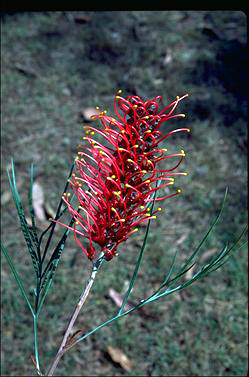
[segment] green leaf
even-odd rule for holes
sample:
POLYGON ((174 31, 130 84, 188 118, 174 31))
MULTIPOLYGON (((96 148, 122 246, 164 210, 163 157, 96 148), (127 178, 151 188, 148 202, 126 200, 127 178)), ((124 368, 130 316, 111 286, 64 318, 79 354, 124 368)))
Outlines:
POLYGON ((14 166, 13 159, 12 162, 12 180, 8 171, 7 172, 13 199, 15 203, 19 218, 22 232, 23 234, 32 260, 33 266, 37 276, 39 275, 39 263, 38 258, 33 245, 33 240, 30 229, 25 216, 24 210, 22 206, 20 197, 17 189, 16 182, 14 166))
MULTIPOLYGON (((38 315, 40 311, 46 296, 50 287, 56 270, 62 253, 64 249, 66 240, 68 236, 69 232, 68 228, 64 233, 61 239, 57 245, 45 269, 42 275, 42 282, 40 291, 42 292, 42 297, 39 304, 38 309, 38 315)), ((68 226, 72 226, 74 222, 73 218, 68 226)))
POLYGON ((34 312, 31 304, 26 293, 21 280, 12 261, 12 259, 9 254, 5 246, 4 246, 1 241, 1 249, 10 267, 15 279, 18 286, 23 296, 23 297, 27 304, 33 316, 34 316, 34 312))
MULTIPOLYGON (((118 316, 119 315, 122 313, 125 306, 128 300, 130 294, 135 282, 139 268, 141 263, 145 248, 149 231, 150 224, 150 220, 149 219, 147 226, 143 243, 134 271, 133 275, 130 282, 128 289, 125 295, 121 306, 118 312, 118 316)), ((151 211, 153 211, 156 195, 156 190, 153 195, 153 199, 151 207, 151 211)), ((160 184, 161 180, 157 182, 156 186, 157 188, 160 184)))
POLYGON ((209 229, 201 241, 196 249, 192 254, 187 260, 181 270, 182 271, 190 264, 193 259, 195 259, 200 249, 215 226, 219 220, 220 217, 223 211, 227 195, 228 189, 229 188, 226 188, 220 211, 219 212, 217 216, 211 225, 209 229))

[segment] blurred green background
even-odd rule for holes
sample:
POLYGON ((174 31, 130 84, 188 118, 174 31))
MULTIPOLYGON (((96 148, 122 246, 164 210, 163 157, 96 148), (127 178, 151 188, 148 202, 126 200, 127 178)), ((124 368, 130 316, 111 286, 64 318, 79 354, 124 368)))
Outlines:
MULTIPOLYGON (((188 127, 193 132, 172 137, 164 145, 171 151, 186 150, 186 160, 180 171, 188 171, 189 175, 176 180, 183 194, 162 203, 163 211, 151 227, 145 256, 132 297, 135 302, 152 293, 166 274, 175 251, 179 250, 177 263, 181 264, 198 243, 217 213, 227 185, 229 189, 226 208, 221 221, 205 245, 206 259, 220 249, 225 242, 235 240, 247 222, 247 129, 248 71, 247 64, 246 15, 238 11, 104 11, 98 12, 34 12, 6 13, 1 15, 2 58, 1 77, 2 95, 1 202, 2 240, 8 248, 31 298, 34 285, 31 264, 19 226, 15 206, 10 198, 6 169, 12 156, 16 165, 18 186, 27 209, 28 178, 30 163, 35 163, 36 175, 43 187, 46 202, 55 210, 81 137, 85 109, 98 106, 112 113, 114 93, 121 88, 124 96, 133 94, 148 98, 162 94, 165 104, 186 93, 191 95, 179 105, 179 111, 188 114, 184 120, 171 121, 171 126, 188 127)), ((245 376, 248 368, 247 250, 245 246, 221 269, 178 294, 145 306, 144 312, 136 312, 87 338, 64 356, 55 374, 62 376, 214 376, 245 376), (112 360, 108 352, 108 345, 120 349, 132 362, 131 372, 126 370, 112 360)), ((71 235, 61 260, 55 280, 40 317, 39 326, 41 365, 46 367, 56 351, 73 307, 90 270, 90 264, 75 244, 71 235)), ((2 308, 2 376, 30 376, 35 374, 30 356, 33 352, 32 318, 19 293, 7 262, 2 258, 1 288, 2 308)), ((74 329, 89 330, 115 314, 118 308, 109 296, 109 289, 124 293, 142 242, 145 228, 141 227, 120 250, 120 256, 104 266, 97 277, 95 285, 74 329)), ((60 228, 56 234, 57 239, 64 230, 60 228)))

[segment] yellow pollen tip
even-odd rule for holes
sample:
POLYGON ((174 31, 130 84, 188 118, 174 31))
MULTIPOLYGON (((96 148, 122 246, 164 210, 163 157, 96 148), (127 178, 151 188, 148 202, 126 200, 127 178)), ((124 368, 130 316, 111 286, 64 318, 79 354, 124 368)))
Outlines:
POLYGON ((153 132, 150 130, 148 130, 144 132, 144 134, 153 132))
POLYGON ((119 96, 114 97, 117 99, 118 99, 122 98, 119 96))
POLYGON ((124 130, 122 130, 121 133, 126 133, 126 131, 124 130))
POLYGON ((146 170, 142 170, 141 173, 146 174, 148 172, 146 170))
POLYGON ((187 176, 188 174, 189 173, 186 172, 182 173, 184 176, 187 176))
POLYGON ((116 92, 119 94, 123 93, 122 92, 122 90, 120 89, 116 92))
POLYGON ((96 106, 96 110, 99 110, 100 109, 99 106, 96 106))
POLYGON ((158 211, 161 211, 163 209, 160 207, 159 206, 158 211))
POLYGON ((152 216, 151 219, 156 219, 158 217, 156 216, 152 216))
POLYGON ((118 220, 121 222, 125 222, 127 220, 123 219, 118 220))
POLYGON ((167 152, 168 150, 165 148, 161 149, 163 152, 167 152))
POLYGON ((176 99, 179 100, 181 98, 178 96, 176 96, 176 99))
POLYGON ((150 208, 147 208, 147 211, 150 211, 150 208))
POLYGON ((191 132, 191 130, 189 129, 187 129, 187 132, 191 132))
MULTIPOLYGON (((83 140, 87 139, 84 135, 83 140)), ((88 133, 89 133, 89 131, 85 132, 88 133)))
POLYGON ((128 162, 135 163, 133 160, 129 159, 127 159, 128 162))
POLYGON ((116 209, 113 207, 110 209, 114 212, 116 212, 116 209))
POLYGON ((134 104, 133 108, 137 108, 139 106, 135 105, 134 104))
POLYGON ((144 206, 140 206, 141 210, 142 209, 146 208, 144 206))
POLYGON ((132 231, 135 232, 136 232, 140 229, 136 228, 132 231))
POLYGON ((182 191, 183 190, 179 189, 178 188, 177 193, 181 193, 182 191))
POLYGON ((112 175, 111 178, 113 178, 113 179, 117 177, 114 175, 112 175))
POLYGON ((150 180, 146 180, 145 183, 150 183, 151 181, 150 180))
POLYGON ((94 135, 96 133, 93 131, 92 130, 91 135, 94 135))

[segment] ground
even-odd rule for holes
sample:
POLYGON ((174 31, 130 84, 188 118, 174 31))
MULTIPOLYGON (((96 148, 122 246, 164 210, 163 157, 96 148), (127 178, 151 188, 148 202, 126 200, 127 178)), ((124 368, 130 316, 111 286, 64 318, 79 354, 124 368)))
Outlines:
MULTIPOLYGON (((163 211, 151 227, 144 260, 131 298, 135 302, 153 293, 167 272, 174 253, 178 249, 178 264, 182 263, 196 246, 218 212, 226 187, 229 189, 225 211, 219 225, 203 247, 203 253, 218 251, 226 241, 233 242, 247 223, 247 63, 246 16, 240 11, 116 11, 112 12, 63 12, 11 13, 1 15, 2 53, 2 146, 1 150, 2 240, 8 249, 31 297, 34 286, 31 263, 19 225, 15 207, 8 195, 9 188, 6 169, 14 158, 17 174, 17 183, 25 205, 28 209, 29 166, 34 162, 36 177, 42 185, 47 203, 55 210, 82 135, 83 113, 87 108, 98 106, 112 113, 114 95, 120 87, 125 95, 136 94, 148 99, 160 94, 166 103, 189 92, 189 97, 180 104, 179 110, 187 115, 185 119, 171 121, 172 126, 191 127, 191 135, 176 136, 164 145, 172 151, 185 150, 187 158, 182 168, 190 174, 177 180, 177 184, 182 190, 182 194, 161 204, 163 211)), ((247 306, 247 251, 245 246, 234 254, 222 268, 178 294, 145 306, 145 313, 136 312, 90 336, 65 355, 55 374, 62 376, 174 376, 243 376, 247 374, 248 355, 247 350, 248 317, 247 306), (107 352, 107 346, 117 347, 131 360, 132 368, 130 372, 113 362, 107 352)), ((60 262, 56 276, 39 321, 41 365, 46 367, 55 353, 72 310, 90 270, 90 264, 70 237, 60 262)), ((2 376, 36 375, 30 356, 33 352, 33 333, 31 316, 19 293, 8 265, 2 256, 2 376)), ((78 320, 78 328, 89 330, 112 316, 118 310, 108 293, 110 287, 123 294, 142 243, 145 229, 141 227, 138 233, 132 236, 121 250, 119 257, 106 264, 98 275, 92 292, 78 320)), ((57 239, 61 233, 61 229, 56 234, 57 239)))

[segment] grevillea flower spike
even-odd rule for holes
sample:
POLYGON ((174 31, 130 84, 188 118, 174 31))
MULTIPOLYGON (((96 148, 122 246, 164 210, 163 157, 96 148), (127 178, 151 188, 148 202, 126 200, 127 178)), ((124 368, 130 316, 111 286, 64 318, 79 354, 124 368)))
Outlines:
MULTIPOLYGON (((153 193, 164 187, 174 184, 174 177, 178 175, 187 175, 187 173, 174 172, 185 156, 183 149, 179 153, 167 154, 167 149, 160 148, 159 144, 174 133, 183 131, 190 132, 189 128, 180 128, 169 132, 165 135, 159 130, 162 123, 170 119, 178 117, 185 117, 184 113, 173 115, 179 101, 188 96, 178 97, 171 103, 160 111, 158 107, 163 98, 158 96, 150 100, 143 101, 139 96, 120 97, 121 89, 114 101, 114 108, 117 119, 107 115, 105 110, 92 118, 99 119, 102 125, 102 130, 89 126, 85 127, 87 135, 82 138, 89 144, 85 151, 78 152, 76 159, 76 172, 72 174, 70 185, 78 201, 78 205, 75 209, 70 200, 70 193, 64 193, 63 199, 67 206, 70 213, 75 221, 72 227, 62 224, 72 230, 76 241, 90 260, 95 260, 97 253, 94 244, 99 245, 105 259, 110 260, 116 255, 118 246, 132 234, 138 230, 137 225, 149 219, 154 219, 161 208, 159 208, 151 214, 148 205, 153 199, 153 193), (161 170, 158 165, 160 161, 170 159, 178 156, 179 160, 171 169, 161 170), (98 133, 108 141, 108 147, 93 139, 94 133, 98 133), (88 239, 89 243, 86 247, 82 244, 83 239, 88 239), (159 181, 159 186, 155 183, 159 181)), ((154 199, 158 201, 180 194, 178 189, 175 193, 154 199)))

